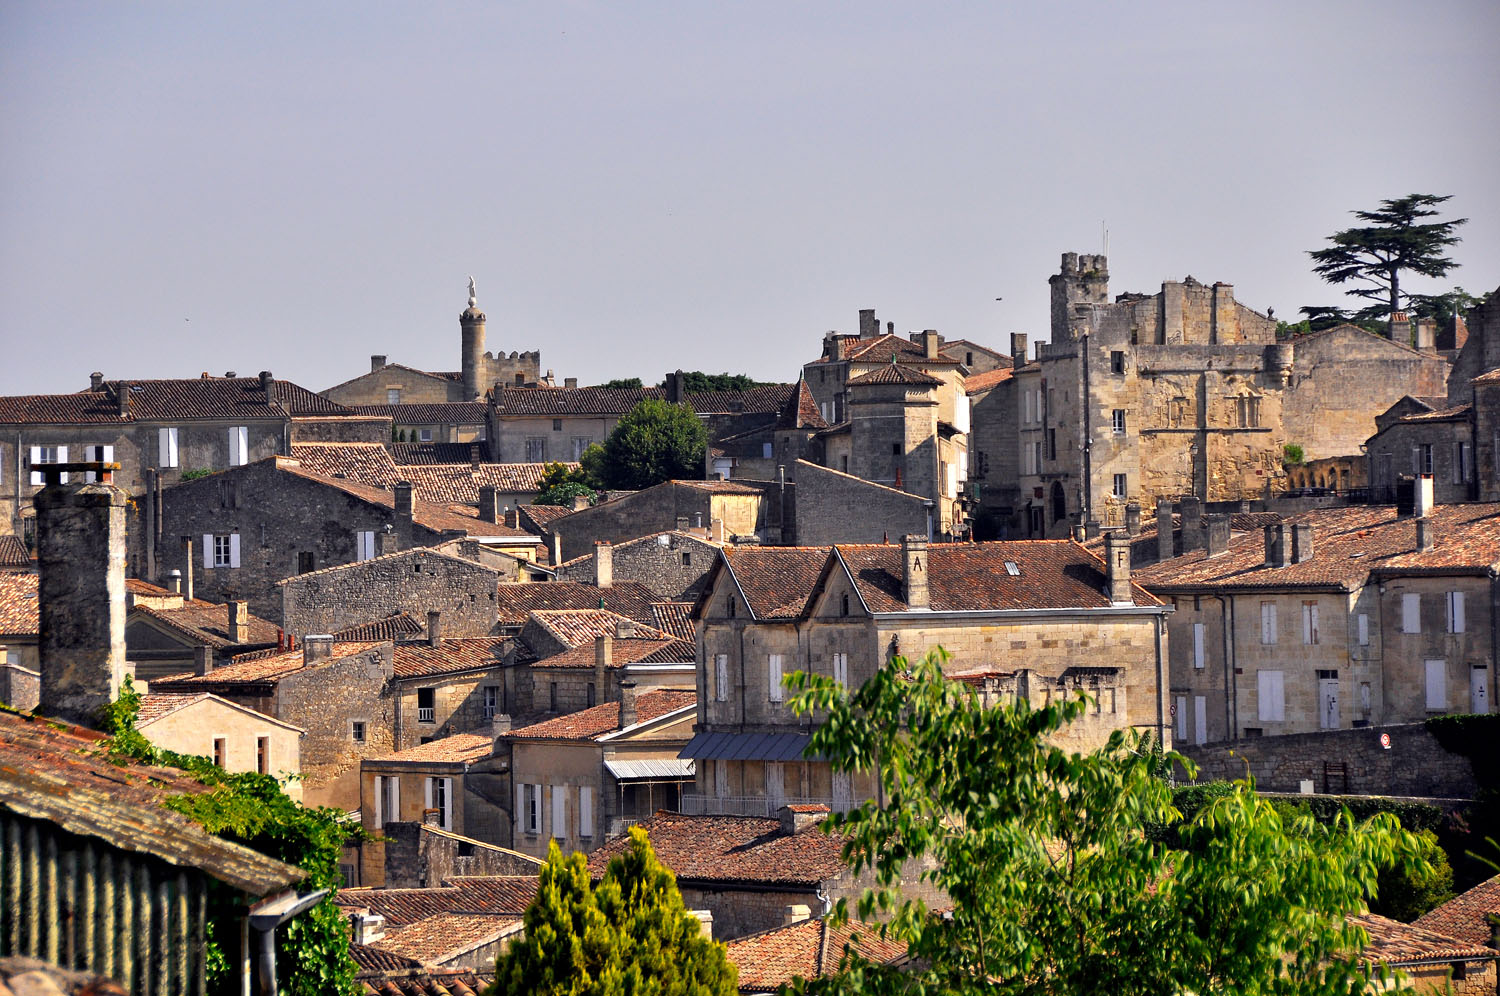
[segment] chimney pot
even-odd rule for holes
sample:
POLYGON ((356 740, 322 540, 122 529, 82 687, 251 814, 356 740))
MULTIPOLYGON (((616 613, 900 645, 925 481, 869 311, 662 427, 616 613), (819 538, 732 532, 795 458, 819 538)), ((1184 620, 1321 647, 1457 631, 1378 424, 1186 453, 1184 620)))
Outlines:
POLYGON ((610 588, 612 584, 612 545, 607 541, 597 541, 594 548, 594 563, 595 585, 600 588, 610 588))
POLYGON ((430 647, 436 648, 441 645, 442 637, 441 612, 437 610, 428 610, 427 615, 427 640, 430 647))
POLYGON ((903 558, 903 589, 904 599, 908 607, 914 609, 924 609, 929 607, 928 565, 928 541, 926 537, 916 534, 904 535, 901 542, 903 558))
POLYGON ((183 580, 181 571, 174 568, 167 574, 167 586, 170 591, 180 594, 182 591, 182 586, 183 580))
POLYGON ((327 634, 310 635, 303 637, 303 647, 304 665, 308 665, 331 656, 334 642, 334 636, 327 634))

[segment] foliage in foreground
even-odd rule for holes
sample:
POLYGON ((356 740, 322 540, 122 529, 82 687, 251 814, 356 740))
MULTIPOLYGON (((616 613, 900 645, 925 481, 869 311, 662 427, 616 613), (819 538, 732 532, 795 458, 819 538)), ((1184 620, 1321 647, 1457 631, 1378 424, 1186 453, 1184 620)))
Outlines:
MULTIPOLYGON (((807 993, 1153 994, 1172 993, 1352 994, 1386 973, 1361 963, 1359 952, 1368 938, 1344 916, 1362 909, 1382 867, 1417 868, 1421 845, 1388 814, 1357 823, 1345 812, 1329 827, 1303 815, 1289 823, 1246 782, 1235 782, 1177 831, 1178 847, 1152 838, 1143 827, 1178 822, 1168 785, 1157 776, 1163 758, 1117 731, 1100 750, 1073 754, 1048 740, 1088 709, 1083 697, 1034 710, 1024 702, 984 708, 966 687, 943 679, 940 649, 918 663, 895 657, 852 695, 826 678, 800 673, 790 676, 798 712, 826 714, 808 749, 829 758, 835 770, 878 772, 885 800, 830 819, 829 826, 846 834, 845 861, 877 882, 856 904, 861 919, 884 919, 887 935, 907 942, 914 963, 902 972, 851 957, 839 976, 798 984, 807 993), (950 898, 952 915, 936 916, 897 889, 902 874, 915 868, 950 898)), ((840 900, 834 915, 845 918, 852 911, 840 900)))
MULTIPOLYGON (((275 776, 252 773, 229 773, 206 758, 157 749, 134 726, 142 698, 128 677, 118 700, 104 708, 102 728, 110 737, 110 757, 179 768, 211 787, 211 791, 168 797, 162 804, 204 826, 212 834, 305 870, 308 875, 300 887, 305 890, 330 889, 329 896, 276 930, 278 990, 293 996, 358 993, 357 966, 350 956, 347 927, 333 896, 342 879, 339 863, 344 843, 363 838, 363 831, 338 809, 306 807, 286 795, 275 776)), ((231 961, 238 957, 238 900, 226 889, 210 894, 207 953, 209 993, 237 992, 231 961)))
POLYGON ((699 922, 686 911, 672 873, 659 863, 642 829, 631 827, 631 847, 611 860, 599 885, 592 888, 585 855, 575 852, 564 859, 555 841, 550 846, 536 898, 524 915, 525 935, 497 958, 496 981, 487 996, 613 996, 735 996, 738 970, 727 959, 723 945, 703 936, 699 922))

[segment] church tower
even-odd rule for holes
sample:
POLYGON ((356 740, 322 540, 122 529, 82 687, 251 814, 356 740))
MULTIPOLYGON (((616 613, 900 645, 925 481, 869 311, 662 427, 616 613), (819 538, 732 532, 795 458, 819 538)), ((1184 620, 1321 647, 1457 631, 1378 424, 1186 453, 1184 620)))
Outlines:
POLYGON ((474 278, 470 277, 468 306, 460 315, 462 341, 461 368, 463 391, 462 401, 473 401, 481 398, 487 386, 484 382, 487 376, 485 345, 485 314, 478 309, 474 278))

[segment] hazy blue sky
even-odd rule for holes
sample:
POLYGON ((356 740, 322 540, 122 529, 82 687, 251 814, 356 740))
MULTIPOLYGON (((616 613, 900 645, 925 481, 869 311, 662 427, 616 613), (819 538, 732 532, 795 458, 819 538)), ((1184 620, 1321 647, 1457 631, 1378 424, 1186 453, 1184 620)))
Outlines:
POLYGON ((1453 193, 1452 213, 1469 217, 1452 280, 1475 292, 1500 284, 1500 2, 1103 3, 594 3, 480 4, 68 3, 7 1, 0 20, 0 394, 79 390, 92 370, 130 378, 267 370, 317 390, 367 370, 371 352, 428 369, 456 369, 467 275, 475 275, 493 349, 542 349, 544 367, 585 382, 696 367, 790 380, 829 328, 851 329, 862 306, 904 331, 926 327, 1006 347, 1010 330, 1047 334, 1048 278, 1063 251, 1097 252, 1107 223, 1113 291, 1153 291, 1164 278, 1232 281, 1242 302, 1292 318, 1300 305, 1342 300, 1310 275, 1305 251, 1379 199, 1414 192, 1453 193))

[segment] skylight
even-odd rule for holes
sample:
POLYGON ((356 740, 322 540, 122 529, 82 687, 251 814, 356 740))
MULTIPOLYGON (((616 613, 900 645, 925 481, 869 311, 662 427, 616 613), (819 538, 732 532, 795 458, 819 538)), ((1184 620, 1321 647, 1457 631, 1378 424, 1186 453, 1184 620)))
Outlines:
POLYGON ((1020 576, 1020 570, 1018 564, 1012 561, 1005 561, 1004 565, 1007 571, 1010 576, 1020 576))

